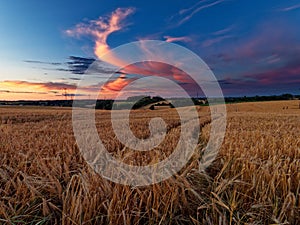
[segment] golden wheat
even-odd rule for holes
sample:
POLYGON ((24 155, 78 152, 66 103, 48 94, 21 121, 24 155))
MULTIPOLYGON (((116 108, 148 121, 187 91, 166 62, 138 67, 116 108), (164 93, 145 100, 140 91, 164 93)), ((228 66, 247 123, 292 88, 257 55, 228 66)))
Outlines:
MULTIPOLYGON (((198 163, 202 150, 196 152, 186 167, 168 180, 149 186, 136 188, 110 182, 94 172, 85 162, 79 151, 73 134, 71 109, 56 108, 12 107, 0 107, 0 224, 208 224, 297 224, 300 217, 300 112, 297 101, 282 101, 278 102, 228 104, 228 120, 226 137, 217 158, 204 175, 198 172, 198 163), (287 105, 288 109, 283 110, 287 105)), ((151 151, 144 153, 125 148, 115 137, 110 122, 110 112, 99 110, 96 114, 96 123, 100 137, 109 151, 120 160, 130 164, 139 165, 151 164, 164 159, 170 155, 180 135, 180 122, 175 109, 154 110, 136 110, 131 113, 131 127, 135 135, 140 138, 146 138, 149 134, 148 123, 151 118, 160 116, 166 120, 168 135, 161 145, 151 151)), ((202 133, 198 145, 204 147, 209 137, 210 128, 209 124, 208 107, 198 108, 201 124, 208 124, 202 127, 202 133)))

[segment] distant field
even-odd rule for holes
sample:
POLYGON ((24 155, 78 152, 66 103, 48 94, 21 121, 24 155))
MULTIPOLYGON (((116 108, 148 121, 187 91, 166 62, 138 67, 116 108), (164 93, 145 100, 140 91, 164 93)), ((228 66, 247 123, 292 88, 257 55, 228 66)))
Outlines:
MULTIPOLYGON (((198 162, 202 149, 209 138, 210 126, 209 106, 198 107, 202 132, 199 142, 199 149, 185 168, 178 174, 163 182, 146 187, 136 188, 113 183, 102 178, 89 167, 80 154, 72 131, 72 108, 26 107, 0 107, 0 224, 213 224, 298 224, 300 216, 300 118, 299 101, 276 101, 270 102, 227 104, 228 118, 227 130, 224 142, 216 160, 207 170, 207 174, 198 173, 198 162)), ((96 123, 100 137, 109 151, 117 158, 129 164, 140 165, 152 164, 168 157, 176 145, 180 131, 180 122, 176 109, 163 109, 156 110, 134 110, 131 115, 131 127, 135 135, 140 138, 145 138, 149 135, 148 122, 151 118, 160 116, 166 120, 168 133, 164 141, 155 149, 147 153, 133 151, 125 148, 115 137, 110 124, 110 111, 97 110, 96 123)))

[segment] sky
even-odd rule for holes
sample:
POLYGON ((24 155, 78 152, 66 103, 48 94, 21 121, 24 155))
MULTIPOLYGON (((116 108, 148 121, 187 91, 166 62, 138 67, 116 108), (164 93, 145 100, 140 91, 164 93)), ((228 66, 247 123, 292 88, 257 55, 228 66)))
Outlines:
MULTIPOLYGON (((118 93, 126 94, 121 88, 143 77, 156 76, 170 79, 183 87, 189 94, 194 96, 201 92, 189 75, 175 66, 152 62, 138 63, 121 69, 110 78, 112 71, 120 67, 122 59, 116 57, 104 60, 104 55, 118 46, 136 41, 157 40, 176 44, 186 48, 198 55, 213 72, 225 96, 277 95, 285 93, 300 94, 300 2, 296 0, 285 1, 281 0, 197 0, 185 1, 180 0, 150 1, 117 0, 113 1, 96 0, 88 0, 82 3, 66 0, 39 1, 35 0, 19 1, 0 1, 0 100, 37 100, 64 99, 76 95, 85 98, 97 95, 102 91, 102 97, 115 98, 118 93), (97 70, 93 71, 97 76, 86 75, 89 67, 98 61, 97 70), (85 76, 91 77, 90 81, 79 87, 79 81, 85 76)), ((142 91, 149 94, 154 93, 150 88, 157 85, 150 84, 148 89, 144 85, 142 91)), ((177 94, 165 88, 169 96, 177 94)), ((159 57, 171 57, 162 53, 159 57)))

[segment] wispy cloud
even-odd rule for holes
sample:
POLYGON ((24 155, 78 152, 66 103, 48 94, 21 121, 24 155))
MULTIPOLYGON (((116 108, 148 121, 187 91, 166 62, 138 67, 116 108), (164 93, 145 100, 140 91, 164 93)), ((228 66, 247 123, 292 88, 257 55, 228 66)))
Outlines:
POLYGON ((236 26, 235 25, 231 25, 223 29, 216 31, 211 34, 215 35, 222 35, 227 34, 227 33, 232 31, 236 26))
MULTIPOLYGON (((80 94, 74 93, 63 93, 62 96, 69 97, 73 97, 78 96, 76 97, 90 96, 87 94, 82 94, 78 93, 80 94)), ((58 96, 60 96, 59 94, 58 96)))
MULTIPOLYGON (((68 80, 80 81, 81 79, 80 78, 72 77, 67 79, 70 79, 68 80)), ((65 80, 66 80, 66 78, 62 78, 65 80)))
POLYGON ((4 81, 0 81, 0 98, 4 99, 15 100, 19 100, 25 97, 26 99, 39 100, 43 99, 45 100, 62 98, 67 97, 71 97, 80 96, 78 97, 90 96, 91 94, 99 92, 100 88, 102 84, 98 83, 94 85, 88 85, 79 87, 75 84, 66 83, 62 82, 34 82, 18 80, 8 80, 4 81))
POLYGON ((46 99, 57 99, 58 96, 63 96, 64 90, 68 90, 68 93, 72 93, 76 91, 77 86, 74 84, 59 82, 35 82, 20 80, 6 80, 4 81, 0 81, 0 99, 19 100, 24 98, 27 99, 33 99, 37 100, 46 99))
POLYGON ((100 17, 96 20, 92 20, 87 23, 80 23, 75 26, 75 28, 66 30, 65 33, 70 36, 80 37, 82 35, 90 35, 96 39, 95 48, 95 54, 100 58, 104 54, 110 50, 109 44, 108 46, 107 41, 108 36, 114 32, 118 31, 125 27, 124 21, 126 17, 134 12, 136 10, 133 8, 117 8, 111 15, 104 17, 100 17))
POLYGON ((18 91, 4 90, 0 90, 0 93, 4 93, 19 94, 43 94, 41 95, 45 94, 49 94, 46 92, 39 92, 25 91, 18 91))
POLYGON ((164 37, 166 42, 171 42, 169 43, 174 42, 191 42, 191 38, 186 36, 177 37, 165 36, 164 37))
POLYGON ((49 62, 34 60, 25 60, 23 61, 27 63, 40 64, 52 65, 55 66, 62 65, 62 63, 56 62, 49 62))
MULTIPOLYGON (((236 36, 233 42, 228 43, 220 47, 218 53, 214 54, 211 59, 207 58, 208 61, 219 61, 221 67, 226 67, 230 65, 230 67, 249 68, 250 63, 258 67, 260 63, 263 66, 269 66, 266 64, 282 63, 298 58, 300 48, 299 47, 300 35, 295 31, 297 30, 294 26, 284 23, 279 23, 276 19, 275 21, 267 22, 256 27, 252 32, 248 32, 246 36, 236 36), (231 63, 239 65, 238 67, 231 64, 231 63)), ((225 35, 232 35, 229 33, 225 35)))
POLYGON ((90 58, 86 58, 74 56, 70 56, 69 59, 70 61, 67 62, 68 68, 66 69, 59 69, 57 70, 64 71, 68 71, 73 73, 74 74, 84 74, 89 67, 95 60, 96 59, 90 58))
POLYGON ((189 8, 181 9, 179 12, 180 15, 188 13, 194 10, 195 10, 195 7, 196 9, 199 5, 210 1, 211 0, 201 0, 197 2, 197 3, 190 7, 189 8))
POLYGON ((215 75, 221 79, 220 85, 224 88, 226 94, 233 94, 270 93, 270 91, 275 93, 280 92, 294 92, 300 88, 300 66, 299 45, 300 37, 295 26, 284 23, 280 23, 276 20, 273 21, 264 23, 255 28, 252 32, 248 32, 246 37, 237 36, 236 41, 219 46, 218 50, 219 52, 210 57, 206 58, 206 62, 214 68, 215 75))
MULTIPOLYGON (((113 12, 107 17, 101 17, 97 20, 90 21, 84 24, 79 24, 73 29, 65 31, 68 35, 73 36, 90 35, 94 38, 95 44, 95 55, 101 60, 105 60, 105 63, 111 64, 104 66, 100 65, 93 68, 96 74, 103 73, 114 73, 115 76, 102 86, 102 92, 107 95, 111 96, 112 92, 116 92, 121 91, 121 89, 131 82, 135 80, 140 76, 149 76, 154 75, 159 76, 168 77, 179 83, 185 83, 189 82, 186 75, 182 75, 182 71, 175 70, 169 66, 165 66, 160 63, 146 62, 138 65, 134 64, 127 67, 116 73, 114 67, 124 67, 121 65, 127 65, 126 60, 128 59, 118 58, 117 54, 108 58, 103 58, 103 54, 109 51, 110 48, 107 42, 107 37, 112 33, 125 27, 124 22, 128 15, 134 12, 134 8, 129 8, 123 9, 119 8, 113 12)), ((181 36, 181 37, 164 36, 168 42, 182 41, 187 42, 191 40, 190 38, 181 36)), ((140 49, 145 52, 145 55, 149 54, 153 54, 151 49, 144 48, 143 44, 141 43, 140 49)))
POLYGON ((233 35, 232 34, 233 29, 234 31, 235 25, 231 25, 229 26, 224 28, 220 30, 214 31, 216 32, 211 33, 210 37, 206 39, 206 40, 202 42, 202 47, 209 47, 213 45, 221 42, 227 39, 235 38, 237 36, 233 35))
POLYGON ((209 47, 215 44, 222 42, 222 41, 228 39, 236 37, 232 35, 226 35, 224 36, 216 37, 209 39, 205 40, 202 44, 203 47, 209 47))
POLYGON ((214 2, 208 1, 201 1, 196 4, 192 7, 188 9, 181 10, 179 13, 179 15, 182 15, 183 17, 178 23, 178 25, 181 25, 191 19, 194 15, 203 10, 220 4, 229 0, 218 0, 216 1, 212 1, 214 2))
POLYGON ((293 10, 298 9, 300 8, 300 4, 296 4, 296 5, 291 6, 280 9, 280 11, 286 12, 289 11, 293 10))
POLYGON ((189 8, 181 9, 180 11, 173 15, 168 19, 168 23, 170 23, 169 27, 167 28, 172 28, 180 26, 190 20, 193 16, 201 11, 218 5, 223 3, 227 1, 232 1, 230 0, 200 0, 189 8))
POLYGON ((58 82, 31 82, 27 81, 11 80, 7 80, 5 81, 1 81, 0 84, 1 87, 7 87, 11 88, 18 89, 26 88, 31 89, 33 88, 37 90, 41 90, 43 92, 56 90, 67 89, 72 90, 76 90, 77 86, 73 84, 70 84, 58 82))
POLYGON ((24 62, 32 64, 51 65, 51 67, 45 68, 43 67, 38 69, 48 70, 50 70, 65 71, 70 72, 74 74, 84 74, 88 67, 96 60, 92 58, 86 58, 74 56, 69 56, 69 61, 65 62, 48 62, 36 60, 24 60, 24 62))

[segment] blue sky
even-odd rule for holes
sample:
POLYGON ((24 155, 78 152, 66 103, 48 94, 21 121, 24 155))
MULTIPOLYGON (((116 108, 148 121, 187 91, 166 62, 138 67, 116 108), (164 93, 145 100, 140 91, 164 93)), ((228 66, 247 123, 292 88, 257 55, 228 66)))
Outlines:
POLYGON ((82 3, 76 3, 72 1, 31 1, 1 1, 0 7, 0 99, 55 99, 62 98, 62 89, 67 88, 70 92, 75 91, 78 78, 82 76, 81 71, 75 71, 69 66, 78 63, 76 56, 84 59, 99 58, 95 50, 95 46, 99 38, 87 31, 78 30, 78 27, 105 32, 93 25, 91 21, 106 21, 114 15, 119 16, 119 28, 105 36, 105 43, 101 42, 102 47, 112 49, 122 44, 134 41, 152 39, 173 42, 189 49, 199 55, 213 71, 219 81, 225 96, 234 96, 272 94, 291 93, 298 94, 300 86, 300 29, 298 24, 300 20, 300 2, 295 0, 287 1, 274 0, 270 1, 246 0, 213 0, 191 1, 174 0, 170 1, 93 1, 89 0, 82 3))

